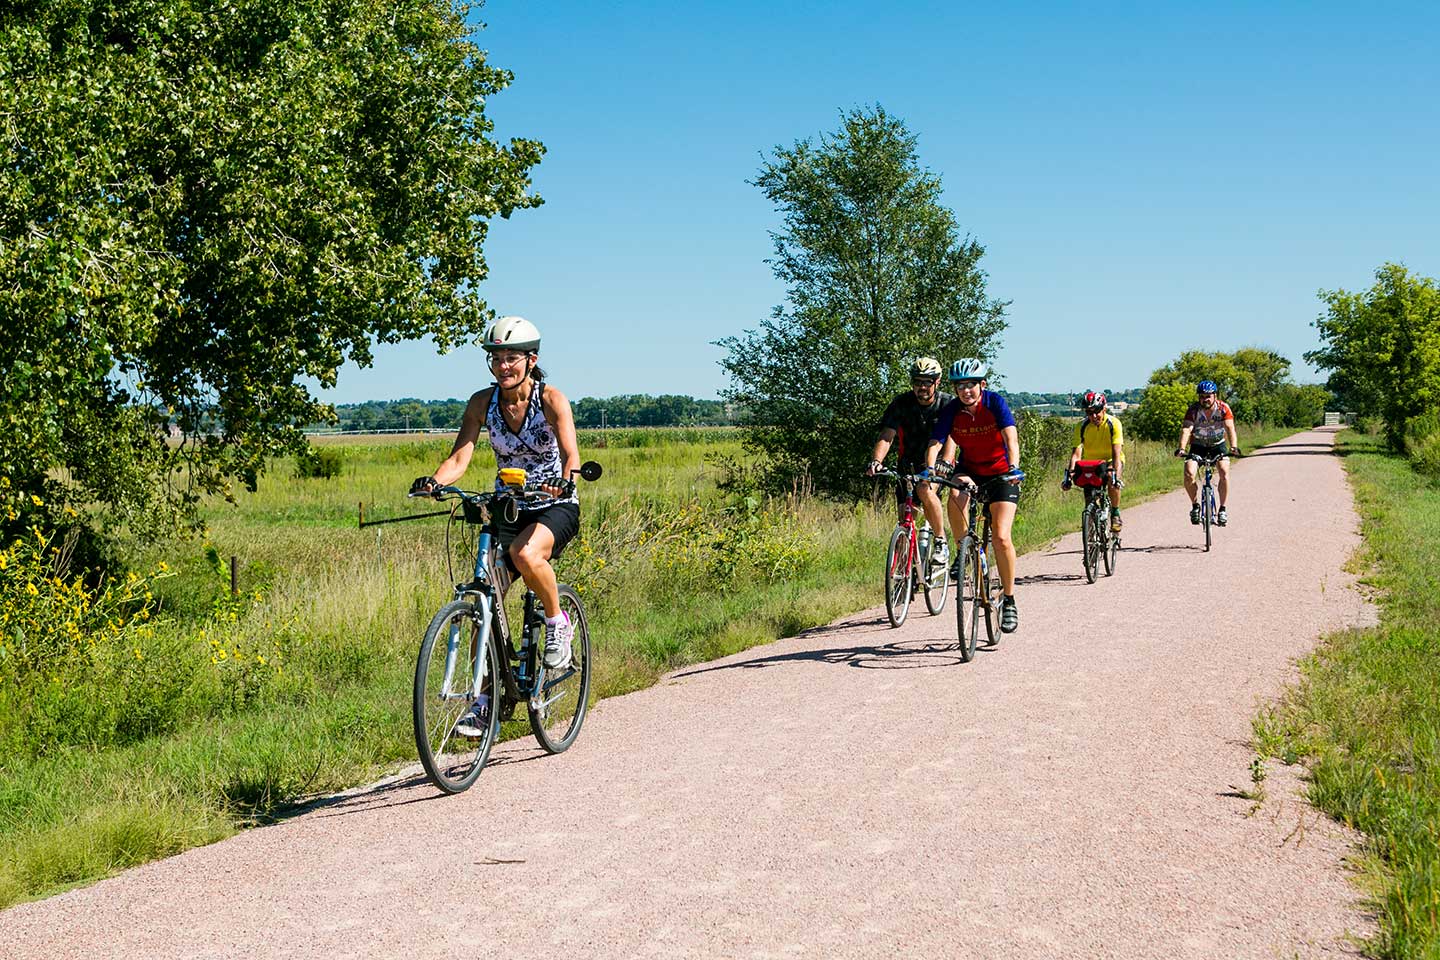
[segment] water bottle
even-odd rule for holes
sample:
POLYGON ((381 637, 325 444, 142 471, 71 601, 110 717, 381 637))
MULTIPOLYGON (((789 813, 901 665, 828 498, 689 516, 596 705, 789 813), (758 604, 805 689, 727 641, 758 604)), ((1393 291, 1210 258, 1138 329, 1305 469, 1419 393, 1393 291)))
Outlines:
POLYGON ((922 527, 918 533, 918 550, 921 557, 928 559, 931 540, 931 533, 928 527, 922 527))

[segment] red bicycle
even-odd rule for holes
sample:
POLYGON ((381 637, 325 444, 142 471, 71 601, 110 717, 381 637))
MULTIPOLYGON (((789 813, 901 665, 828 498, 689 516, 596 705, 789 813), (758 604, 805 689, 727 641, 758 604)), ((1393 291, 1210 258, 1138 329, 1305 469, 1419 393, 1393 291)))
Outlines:
POLYGON ((943 539, 934 536, 914 499, 915 484, 923 479, 915 475, 880 470, 875 476, 894 478, 900 484, 904 496, 901 517, 890 539, 885 564, 885 591, 887 615, 892 627, 900 627, 907 617, 911 602, 916 592, 923 589, 927 608, 932 615, 938 615, 945 606, 949 589, 949 577, 946 565, 932 563, 932 552, 943 547, 943 539), (917 512, 922 515, 918 526, 916 520, 917 512))

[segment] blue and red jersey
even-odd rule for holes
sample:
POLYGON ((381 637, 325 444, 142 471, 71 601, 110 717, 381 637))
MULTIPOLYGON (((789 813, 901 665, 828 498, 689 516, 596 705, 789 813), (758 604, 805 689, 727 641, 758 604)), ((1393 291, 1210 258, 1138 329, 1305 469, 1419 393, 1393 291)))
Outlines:
POLYGON ((982 476, 993 476, 1005 473, 1017 465, 1011 464, 1001 431, 1005 428, 1017 426, 1013 414, 1003 397, 989 390, 984 390, 973 414, 965 408, 959 399, 951 400, 941 411, 932 436, 933 441, 943 444, 946 439, 953 439, 957 447, 957 465, 964 473, 982 476))

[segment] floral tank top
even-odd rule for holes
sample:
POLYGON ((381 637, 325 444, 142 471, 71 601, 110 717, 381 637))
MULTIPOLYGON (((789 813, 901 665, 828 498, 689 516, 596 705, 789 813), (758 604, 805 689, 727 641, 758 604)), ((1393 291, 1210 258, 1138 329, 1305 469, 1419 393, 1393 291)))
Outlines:
MULTIPOLYGON (((486 419, 487 430, 498 468, 520 468, 526 471, 527 483, 561 479, 563 466, 557 438, 543 411, 544 382, 536 382, 524 418, 518 431, 512 430, 506 422, 499 406, 499 387, 493 388, 486 419)), ((557 502, 578 503, 578 499, 574 494, 557 502)))

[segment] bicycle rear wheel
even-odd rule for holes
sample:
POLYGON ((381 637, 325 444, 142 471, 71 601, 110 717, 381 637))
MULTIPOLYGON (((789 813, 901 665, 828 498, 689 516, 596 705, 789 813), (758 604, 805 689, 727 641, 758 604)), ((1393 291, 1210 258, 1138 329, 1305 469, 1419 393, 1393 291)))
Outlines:
POLYGON ((897 526, 890 541, 886 562, 885 590, 887 615, 893 628, 901 627, 907 616, 913 590, 912 577, 912 558, 910 532, 905 526, 897 526))
POLYGON ((499 712, 496 708, 500 663, 493 637, 479 650, 483 630, 473 602, 455 600, 438 610, 426 630, 416 662, 412 703, 413 730, 419 758, 430 780, 444 792, 454 794, 466 790, 480 774, 499 732, 499 712), (485 705, 480 737, 464 737, 455 732, 457 721, 478 701, 485 705), (474 656, 483 656, 478 689, 474 688, 474 656))
POLYGON ((956 609, 959 654, 962 662, 970 662, 974 655, 978 630, 979 596, 984 587, 979 578, 980 567, 976 557, 976 542, 972 536, 966 534, 957 545, 955 562, 959 572, 956 585, 957 600, 956 609))
POLYGON ((943 538, 932 535, 926 555, 919 558, 925 572, 923 582, 926 606, 931 615, 939 615, 943 610, 947 601, 950 580, 948 567, 942 564, 938 569, 933 565, 931 556, 937 548, 937 544, 943 544, 943 538))
POLYGON ((1092 506, 1087 504, 1082 515, 1082 562, 1087 582, 1094 584, 1097 577, 1097 566, 1099 562, 1098 521, 1092 506))
POLYGON ((530 699, 528 710, 532 730, 541 746, 549 753, 556 754, 565 751, 576 739, 588 710, 588 697, 591 680, 591 654, 586 615, 578 595, 569 585, 559 584, 560 606, 574 627, 571 664, 565 668, 545 668, 541 673, 541 689, 530 699))

